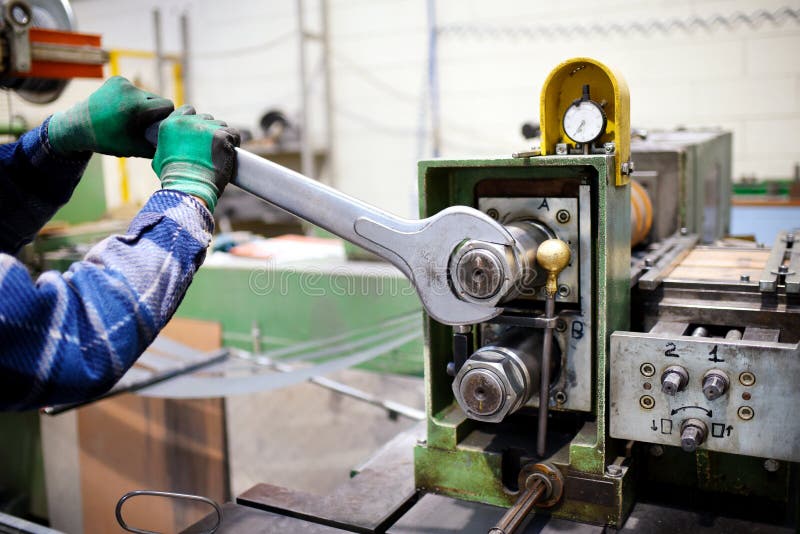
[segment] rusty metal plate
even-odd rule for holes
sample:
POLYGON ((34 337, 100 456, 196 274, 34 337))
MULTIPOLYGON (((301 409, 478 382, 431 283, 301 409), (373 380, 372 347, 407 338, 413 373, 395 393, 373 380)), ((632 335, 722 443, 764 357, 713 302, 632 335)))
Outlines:
POLYGON ((424 426, 417 425, 409 431, 402 433, 391 441, 370 460, 358 469, 358 474, 337 488, 330 495, 322 496, 266 484, 259 484, 240 495, 236 500, 238 504, 349 531, 366 533, 383 532, 410 508, 417 501, 417 491, 414 483, 413 468, 413 450, 415 442, 424 434, 424 426))

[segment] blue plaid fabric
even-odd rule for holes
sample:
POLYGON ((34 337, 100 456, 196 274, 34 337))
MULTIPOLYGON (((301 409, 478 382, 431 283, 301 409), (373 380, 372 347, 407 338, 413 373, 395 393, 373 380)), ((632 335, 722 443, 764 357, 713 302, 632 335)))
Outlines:
MULTIPOLYGON (((132 222, 126 235, 109 237, 91 249, 83 261, 73 264, 66 273, 45 272, 35 282, 21 263, 9 254, 0 253, 0 409, 26 409, 76 401, 100 394, 112 386, 152 341, 176 310, 195 272, 202 262, 213 231, 213 219, 209 211, 192 197, 177 191, 161 190, 154 194, 132 222)), ((69 195, 77 182, 74 174, 87 163, 66 162, 52 155, 46 142, 46 123, 38 131, 30 132, 11 148, 0 146, 0 214, 6 218, 5 208, 13 200, 26 203, 11 211, 16 215, 29 208, 29 216, 16 218, 23 228, 3 244, 5 251, 13 251, 33 234, 69 195), (27 184, 17 173, 29 171, 32 184, 27 184)), ((2 220, 2 234, 10 222, 2 220)))

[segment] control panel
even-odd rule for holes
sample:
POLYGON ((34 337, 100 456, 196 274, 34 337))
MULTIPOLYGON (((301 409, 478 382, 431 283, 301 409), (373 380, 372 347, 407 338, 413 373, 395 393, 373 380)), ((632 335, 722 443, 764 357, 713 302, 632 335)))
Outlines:
POLYGON ((800 344, 742 340, 741 331, 732 329, 726 338, 710 338, 697 335, 670 335, 646 333, 616 332, 611 336, 610 365, 610 435, 615 438, 682 447, 687 453, 701 449, 794 462, 800 461, 800 419, 795 412, 800 404, 800 344))

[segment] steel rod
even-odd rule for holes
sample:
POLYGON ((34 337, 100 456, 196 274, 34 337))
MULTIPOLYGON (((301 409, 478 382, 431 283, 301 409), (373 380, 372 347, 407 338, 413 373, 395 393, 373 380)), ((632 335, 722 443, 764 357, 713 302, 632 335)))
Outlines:
POLYGON ((512 534, 521 526, 523 522, 533 509, 538 500, 545 492, 547 488, 545 484, 540 480, 536 480, 529 488, 525 490, 514 505, 510 507, 494 528, 489 530, 489 534, 512 534))
MULTIPOLYGON (((554 328, 550 322, 550 326, 545 329, 543 343, 541 377, 539 396, 538 421, 537 446, 537 453, 542 459, 546 452, 547 422, 548 416, 550 373, 550 368, 554 328)), ((546 316, 547 320, 553 318, 555 314, 555 294, 547 296, 545 307, 546 316)))

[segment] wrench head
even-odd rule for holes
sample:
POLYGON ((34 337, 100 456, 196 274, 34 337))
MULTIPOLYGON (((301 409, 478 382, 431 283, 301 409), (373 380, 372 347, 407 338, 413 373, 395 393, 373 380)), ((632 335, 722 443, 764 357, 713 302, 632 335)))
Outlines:
POLYGON ((473 324, 486 321, 502 313, 502 308, 496 306, 505 294, 503 289, 514 275, 514 255, 500 252, 506 249, 513 250, 513 237, 503 226, 480 211, 464 206, 452 206, 429 218, 418 221, 407 221, 404 228, 391 228, 365 217, 357 219, 354 230, 361 236, 390 251, 397 260, 393 262, 412 282, 427 313, 438 322, 449 325, 473 324), (469 251, 485 251, 492 256, 485 256, 495 269, 502 271, 502 286, 485 298, 477 298, 466 291, 462 283, 460 288, 453 283, 458 265, 464 265, 463 258, 469 251), (470 247, 461 253, 465 243, 470 247))

